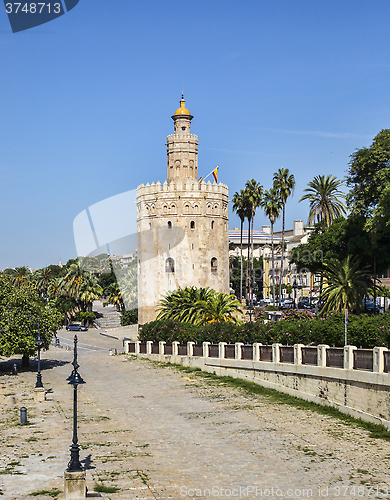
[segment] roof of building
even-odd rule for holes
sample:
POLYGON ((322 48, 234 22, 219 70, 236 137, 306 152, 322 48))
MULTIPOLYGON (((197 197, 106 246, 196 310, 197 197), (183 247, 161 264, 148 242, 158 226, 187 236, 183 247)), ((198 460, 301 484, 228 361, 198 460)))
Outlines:
MULTIPOLYGON (((253 238, 254 242, 260 242, 264 241, 272 239, 271 238, 271 234, 263 231, 255 230, 253 232, 253 238)), ((241 235, 241 231, 236 229, 232 229, 234 230, 229 230, 229 240, 233 240, 235 242, 239 243, 240 241, 241 235)), ((248 230, 243 230, 242 236, 243 240, 248 238, 248 230)), ((282 239, 274 236, 274 241, 276 242, 282 239)))
POLYGON ((304 234, 301 234, 303 235, 296 235, 288 239, 288 242, 297 242, 304 238, 304 237, 308 235, 304 234))

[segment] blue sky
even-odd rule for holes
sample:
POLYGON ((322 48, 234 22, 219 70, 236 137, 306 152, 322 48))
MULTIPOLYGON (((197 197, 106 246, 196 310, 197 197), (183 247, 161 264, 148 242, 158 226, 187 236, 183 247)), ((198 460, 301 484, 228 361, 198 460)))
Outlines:
MULTIPOLYGON (((77 256, 73 235, 73 219, 84 209, 106 198, 135 188, 141 183, 166 180, 166 136, 174 131, 171 116, 177 108, 183 86, 187 106, 193 115, 192 132, 199 136, 199 172, 203 176, 220 164, 220 181, 229 185, 230 197, 253 177, 267 189, 271 186, 273 173, 281 167, 288 168, 296 177, 296 191, 286 208, 287 227, 295 219, 307 219, 308 204, 298 202, 307 183, 319 174, 345 175, 350 153, 369 144, 381 129, 390 127, 390 70, 389 37, 390 3, 386 1, 318 0, 176 1, 80 0, 80 4, 67 14, 45 25, 13 35, 4 9, 0 6, 1 91, 0 100, 1 255, 0 268, 28 265, 34 269, 77 256)), ((257 229, 268 222, 260 210, 254 219, 257 229)), ((240 225, 236 216, 231 216, 229 227, 240 225)))

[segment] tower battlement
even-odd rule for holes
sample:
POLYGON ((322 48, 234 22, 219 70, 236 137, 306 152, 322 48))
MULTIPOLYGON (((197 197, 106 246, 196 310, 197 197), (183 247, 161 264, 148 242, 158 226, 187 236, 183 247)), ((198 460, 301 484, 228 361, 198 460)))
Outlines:
MULTIPOLYGON (((185 135, 181 135, 181 139, 189 139, 198 142, 198 136, 194 134, 187 134, 185 135)), ((171 134, 167 136, 167 142, 174 142, 177 138, 178 137, 174 134, 171 134)))
POLYGON ((158 195, 166 192, 169 193, 181 191, 187 192, 204 193, 218 193, 222 195, 228 196, 228 186, 222 183, 214 183, 202 181, 200 182, 192 180, 188 180, 185 182, 178 181, 169 183, 165 180, 163 184, 159 181, 156 183, 152 182, 151 184, 147 183, 146 185, 142 184, 137 187, 137 198, 149 195, 158 195))

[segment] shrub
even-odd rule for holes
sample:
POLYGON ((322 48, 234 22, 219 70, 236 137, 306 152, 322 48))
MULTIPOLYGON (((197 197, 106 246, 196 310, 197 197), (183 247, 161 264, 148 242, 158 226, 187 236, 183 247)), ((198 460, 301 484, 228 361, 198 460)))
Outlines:
POLYGON ((386 313, 381 315, 371 315, 363 314, 358 316, 354 315, 349 318, 347 337, 348 343, 357 347, 370 348, 377 346, 390 346, 390 313, 386 313))
POLYGON ((231 343, 248 341, 248 330, 246 325, 236 325, 231 322, 213 322, 203 326, 197 326, 187 323, 182 323, 171 320, 156 320, 141 326, 139 336, 140 342, 152 341, 156 342, 163 341, 169 343, 176 341, 183 343, 191 341, 197 344, 207 341, 213 343, 224 342, 231 343))
POLYGON ((87 312, 80 312, 80 311, 75 314, 75 318, 80 321, 83 321, 84 325, 86 322, 88 325, 95 320, 96 316, 94 312, 85 311, 87 312))
POLYGON ((164 341, 168 343, 175 341, 183 343, 190 341, 197 342, 196 335, 198 329, 192 325, 187 323, 182 323, 171 320, 156 320, 140 326, 139 339, 142 342, 151 341, 155 342, 164 341))
MULTIPOLYGON (((139 339, 144 342, 149 340, 154 342, 163 341, 169 343, 176 341, 183 343, 190 341, 200 344, 205 341, 213 343, 225 342, 229 343, 242 342, 246 343, 250 341, 265 344, 279 343, 292 345, 298 343, 306 345, 311 344, 324 344, 340 346, 344 346, 344 314, 337 312, 329 312, 322 318, 314 316, 310 311, 302 310, 289 310, 284 313, 281 320, 267 323, 258 318, 252 324, 248 322, 241 325, 236 325, 231 322, 215 322, 200 326, 168 320, 153 321, 142 326, 140 330, 139 339)), ((348 327, 348 343, 357 347, 372 348, 376 346, 385 346, 390 347, 390 312, 382 315, 350 315, 348 327)))
POLYGON ((136 308, 137 309, 127 310, 123 310, 121 314, 121 318, 120 321, 122 326, 126 326, 136 324, 138 323, 138 309, 136 308))

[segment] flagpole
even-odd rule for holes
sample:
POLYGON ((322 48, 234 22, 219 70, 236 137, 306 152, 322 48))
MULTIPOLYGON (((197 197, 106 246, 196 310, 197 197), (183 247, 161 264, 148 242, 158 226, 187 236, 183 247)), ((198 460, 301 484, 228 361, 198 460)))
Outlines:
POLYGON ((213 175, 213 173, 219 166, 218 164, 217 167, 210 172, 207 176, 203 178, 203 180, 207 179, 212 173, 213 175))

